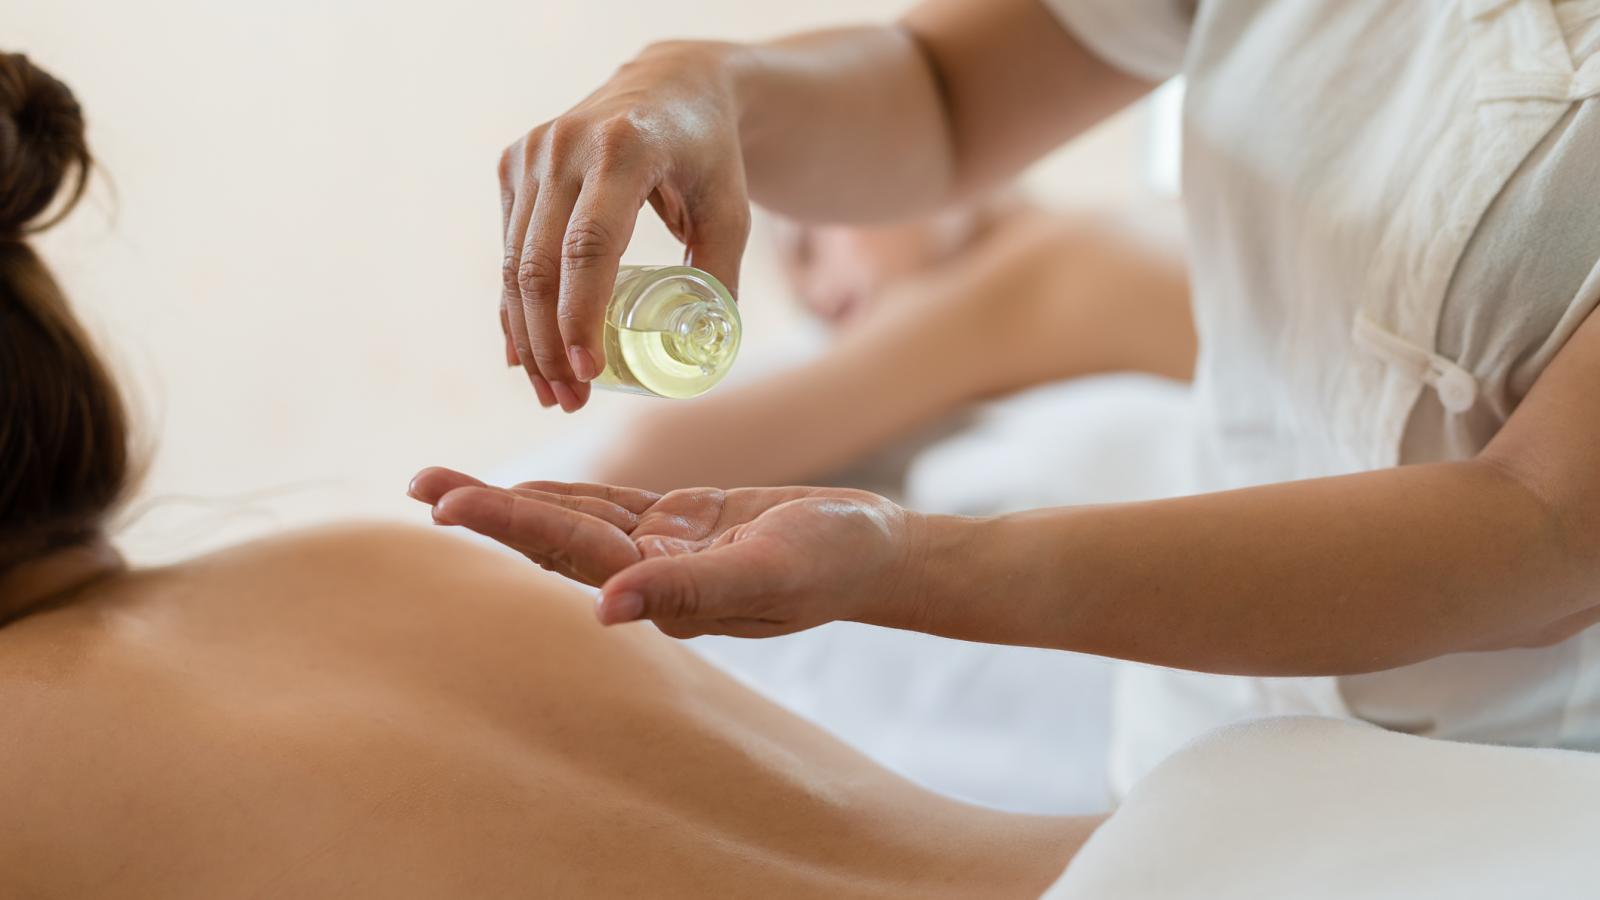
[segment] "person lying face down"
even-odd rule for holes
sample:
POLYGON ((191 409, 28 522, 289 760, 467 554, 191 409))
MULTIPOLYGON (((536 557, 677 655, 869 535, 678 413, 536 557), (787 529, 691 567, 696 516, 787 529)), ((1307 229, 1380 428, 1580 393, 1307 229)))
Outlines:
POLYGON ((104 532, 105 517, 132 487, 127 416, 113 381, 28 238, 76 201, 90 164, 81 111, 67 87, 20 55, 0 53, 0 835, 0 896, 69 898, 390 897, 1037 897, 1099 821, 1005 815, 946 800, 892 775, 807 723, 764 701, 647 626, 608 632, 594 623, 587 598, 515 560, 437 532, 390 526, 344 526, 287 534, 155 569, 127 567, 104 532))
POLYGON ((1193 371, 1195 344, 1184 265, 1171 207, 1146 204, 1121 212, 1052 211, 1003 195, 941 215, 876 227, 779 226, 789 286, 802 306, 828 326, 830 344, 814 358, 686 401, 641 407, 621 434, 606 442, 582 478, 657 491, 706 486, 725 488, 802 484, 853 486, 897 496, 911 458, 931 440, 972 424, 965 419, 978 403, 1039 385, 1099 373, 1136 371, 1186 381, 1193 371))

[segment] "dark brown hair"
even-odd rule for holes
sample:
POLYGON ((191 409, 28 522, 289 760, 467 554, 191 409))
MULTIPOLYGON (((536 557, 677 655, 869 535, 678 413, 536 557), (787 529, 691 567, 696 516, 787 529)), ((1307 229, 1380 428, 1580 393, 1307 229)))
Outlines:
POLYGON ((85 539, 98 531, 108 510, 120 499, 129 478, 127 417, 121 396, 49 270, 26 242, 28 236, 59 221, 83 195, 91 165, 81 108, 69 88, 19 54, 0 53, 0 572, 37 553, 85 539))

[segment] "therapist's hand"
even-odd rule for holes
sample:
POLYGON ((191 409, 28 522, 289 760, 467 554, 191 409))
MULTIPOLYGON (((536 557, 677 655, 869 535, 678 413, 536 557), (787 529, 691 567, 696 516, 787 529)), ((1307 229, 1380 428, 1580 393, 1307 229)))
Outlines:
POLYGON ((413 498, 432 504, 436 523, 462 526, 501 542, 544 567, 585 584, 603 586, 597 614, 604 625, 650 618, 667 635, 684 638, 707 634, 765 637, 798 631, 838 619, 905 627, 915 622, 922 549, 920 517, 868 492, 841 489, 791 488, 674 491, 665 495, 604 485, 532 482, 505 489, 489 487, 461 473, 435 468, 420 472, 410 488, 413 498))
POLYGON ((739 116, 726 60, 734 47, 710 42, 677 42, 653 46, 618 71, 612 79, 564 115, 536 127, 504 151, 499 166, 504 226, 502 325, 507 337, 507 363, 523 365, 544 407, 559 404, 570 413, 587 403, 590 381, 606 365, 602 334, 603 314, 640 208, 647 200, 686 249, 686 261, 711 273, 736 293, 740 263, 749 232, 750 212, 739 135, 739 116))

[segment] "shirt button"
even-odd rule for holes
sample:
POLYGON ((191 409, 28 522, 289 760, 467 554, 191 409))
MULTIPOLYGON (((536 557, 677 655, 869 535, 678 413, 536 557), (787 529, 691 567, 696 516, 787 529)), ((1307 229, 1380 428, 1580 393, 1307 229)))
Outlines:
POLYGON ((1453 368, 1441 373, 1433 384, 1443 406, 1447 411, 1457 414, 1465 413, 1472 408, 1476 401, 1477 391, 1476 381, 1471 374, 1458 368, 1453 368))

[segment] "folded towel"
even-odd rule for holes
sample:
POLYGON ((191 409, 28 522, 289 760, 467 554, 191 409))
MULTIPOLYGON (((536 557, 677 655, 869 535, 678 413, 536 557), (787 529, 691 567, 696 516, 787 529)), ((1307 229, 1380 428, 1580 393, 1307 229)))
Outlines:
POLYGON ((1261 719, 1216 730, 1174 755, 1143 779, 1046 894, 1046 900, 1137 897, 1146 900, 1362 898, 1366 900, 1483 900, 1524 897, 1557 900, 1600 897, 1600 755, 1572 751, 1485 746, 1446 742, 1386 732, 1373 726, 1319 717, 1261 719))

